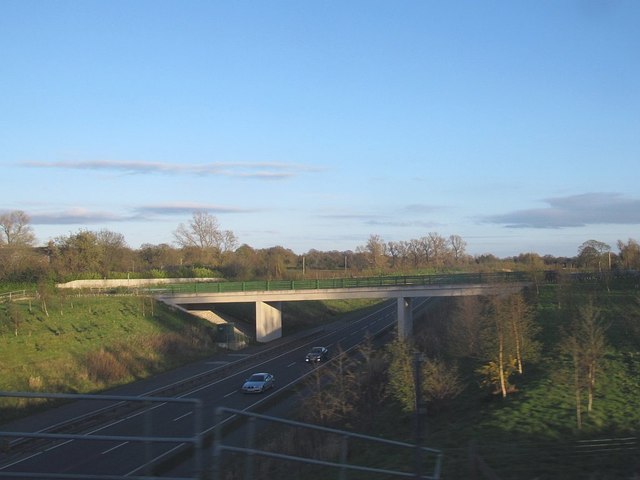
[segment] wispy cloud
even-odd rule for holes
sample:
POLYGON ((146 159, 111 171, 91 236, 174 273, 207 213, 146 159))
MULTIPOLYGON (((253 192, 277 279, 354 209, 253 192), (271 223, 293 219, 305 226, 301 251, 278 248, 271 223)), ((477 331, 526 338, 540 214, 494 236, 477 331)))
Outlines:
POLYGON ((374 226, 397 227, 416 227, 420 228, 429 229, 439 227, 443 225, 436 222, 432 222, 416 220, 402 220, 386 219, 382 218, 380 219, 366 222, 367 225, 374 226))
POLYGON ((134 220, 138 220, 138 218, 130 216, 124 216, 102 211, 92 211, 82 208, 75 208, 67 210, 54 212, 30 214, 31 223, 35 225, 86 225, 117 222, 122 222, 134 220))
POLYGON ((151 215, 169 216, 178 215, 190 214, 196 211, 202 211, 213 215, 231 213, 250 213, 258 211, 257 209, 243 209, 235 207, 230 207, 215 205, 188 203, 181 203, 179 204, 169 204, 149 205, 137 207, 135 210, 139 214, 144 216, 151 215))
POLYGON ((214 215, 231 213, 236 214, 251 213, 259 210, 255 210, 204 204, 160 204, 135 207, 128 213, 117 213, 79 208, 74 208, 58 211, 35 213, 29 213, 32 225, 90 225, 110 223, 153 221, 163 217, 190 216, 193 212, 200 211, 214 215))
POLYGON ((499 215, 486 216, 481 219, 483 222, 501 224, 511 228, 548 228, 579 227, 597 224, 640 224, 640 199, 629 198, 617 193, 585 193, 585 194, 544 199, 548 206, 544 208, 521 210, 499 215))
POLYGON ((441 225, 436 222, 427 221, 406 214, 412 214, 419 213, 423 214, 437 211, 437 207, 431 207, 423 205, 411 205, 404 208, 399 209, 397 213, 391 214, 365 214, 353 213, 329 214, 319 215, 320 218, 355 223, 368 226, 393 227, 406 227, 433 228, 441 225))
POLYGON ((265 162, 217 162, 202 164, 168 163, 157 162, 100 160, 96 161, 66 161, 50 162, 26 161, 18 165, 30 168, 39 168, 77 170, 110 171, 128 174, 180 174, 218 176, 272 180, 278 180, 293 177, 302 173, 322 171, 321 168, 291 163, 265 162))
POLYGON ((423 204, 411 204, 406 206, 401 209, 402 213, 413 214, 430 214, 440 211, 445 207, 435 205, 423 204))
POLYGON ((331 219, 331 220, 367 222, 376 220, 376 219, 380 218, 380 215, 367 214, 351 213, 343 213, 341 214, 322 214, 317 216, 320 218, 331 219))

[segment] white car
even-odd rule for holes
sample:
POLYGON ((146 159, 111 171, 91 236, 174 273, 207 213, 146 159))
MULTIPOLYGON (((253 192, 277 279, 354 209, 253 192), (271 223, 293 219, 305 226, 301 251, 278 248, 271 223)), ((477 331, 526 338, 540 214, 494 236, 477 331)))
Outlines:
POLYGON ((254 373, 243 383, 241 389, 243 393, 260 393, 274 387, 275 382, 275 378, 272 374, 264 372, 254 373))

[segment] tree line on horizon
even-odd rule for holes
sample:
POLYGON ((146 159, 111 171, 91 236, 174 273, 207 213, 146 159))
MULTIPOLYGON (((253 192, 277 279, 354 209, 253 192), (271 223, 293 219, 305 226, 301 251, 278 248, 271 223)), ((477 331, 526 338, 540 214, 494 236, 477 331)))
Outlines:
POLYGON ((443 236, 436 232, 430 232, 422 237, 405 241, 384 241, 379 235, 371 234, 365 243, 352 251, 323 251, 312 249, 301 255, 281 245, 256 250, 247 244, 240 245, 234 233, 220 228, 217 218, 203 211, 196 211, 187 224, 180 223, 173 233, 174 243, 144 244, 138 249, 129 248, 122 234, 105 229, 94 231, 84 229, 52 239, 45 246, 37 246, 29 216, 23 211, 17 210, 0 214, 0 282, 12 283, 101 278, 223 277, 230 279, 283 279, 316 278, 328 275, 379 275, 389 273, 403 273, 470 270, 521 269, 535 271, 572 267, 599 270, 619 270, 640 269, 640 244, 634 239, 617 242, 618 252, 613 252, 610 245, 596 240, 588 240, 579 246, 575 257, 558 257, 530 252, 501 259, 490 253, 474 256, 467 254, 467 242, 458 235, 443 236))

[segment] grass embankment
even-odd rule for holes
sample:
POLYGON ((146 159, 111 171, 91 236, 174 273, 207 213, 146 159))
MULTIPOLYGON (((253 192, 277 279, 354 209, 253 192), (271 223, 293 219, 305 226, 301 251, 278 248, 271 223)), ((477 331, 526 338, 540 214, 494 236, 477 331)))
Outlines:
MULTIPOLYGON (((79 393, 93 393, 148 377, 216 353, 215 326, 203 320, 173 309, 148 297, 136 296, 79 296, 61 295, 48 298, 46 304, 28 300, 0 303, 0 390, 15 391, 79 393)), ((342 302, 301 302, 300 307, 290 303, 285 310, 285 327, 295 330, 297 325, 307 326, 334 319, 340 314, 361 306, 360 302, 349 304, 342 302)), ((0 422, 23 415, 34 408, 23 399, 0 399, 0 422)), ((253 304, 245 311, 233 312, 243 318, 251 318, 253 304)))
MULTIPOLYGON (((103 297, 61 296, 49 298, 46 305, 29 300, 0 304, 0 390, 17 391, 80 393, 95 392, 143 378, 215 352, 213 326, 158 303, 147 297, 103 297)), ((4 399, 1 418, 5 419, 21 415, 26 402, 18 399, 4 399)))

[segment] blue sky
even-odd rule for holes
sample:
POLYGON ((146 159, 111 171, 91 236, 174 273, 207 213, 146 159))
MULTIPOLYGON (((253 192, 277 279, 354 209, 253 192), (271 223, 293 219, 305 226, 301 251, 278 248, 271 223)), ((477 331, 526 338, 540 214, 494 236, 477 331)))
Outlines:
POLYGON ((84 229, 121 232, 129 245, 172 243, 174 230, 198 209, 216 216, 222 229, 234 231, 240 242, 259 249, 279 245, 301 254, 309 250, 354 250, 374 234, 386 241, 414 240, 432 232, 463 237, 471 254, 515 255, 525 252, 574 256, 581 243, 592 238, 610 244, 640 238, 640 3, 634 0, 412 1, 128 1, 3 0, 0 4, 0 161, 3 168, 0 211, 23 210, 29 214, 39 243, 84 229))

